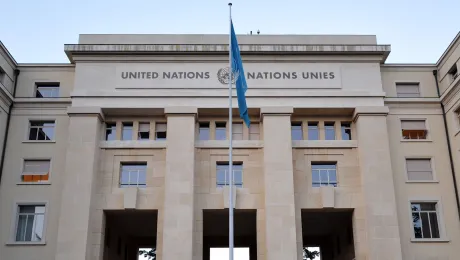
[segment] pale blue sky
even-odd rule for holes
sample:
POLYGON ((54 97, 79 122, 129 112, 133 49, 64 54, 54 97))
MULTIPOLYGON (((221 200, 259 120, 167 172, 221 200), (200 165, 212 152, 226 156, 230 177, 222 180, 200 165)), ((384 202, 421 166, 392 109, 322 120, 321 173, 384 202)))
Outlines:
MULTIPOLYGON (((460 29, 460 19, 458 15, 460 8, 460 0, 314 0, 284 0, 280 1, 262 0, 233 0, 233 20, 237 34, 243 34, 260 29, 262 34, 376 34, 379 44, 392 44, 392 51, 387 62, 392 63, 435 63, 460 29)), ((196 0, 192 1, 178 0, 81 0, 77 1, 59 0, 8 0, 1 4, 2 14, 0 18, 0 38, 18 62, 68 62, 63 50, 63 43, 77 43, 79 33, 139 33, 144 34, 167 33, 228 33, 228 0, 196 0)))

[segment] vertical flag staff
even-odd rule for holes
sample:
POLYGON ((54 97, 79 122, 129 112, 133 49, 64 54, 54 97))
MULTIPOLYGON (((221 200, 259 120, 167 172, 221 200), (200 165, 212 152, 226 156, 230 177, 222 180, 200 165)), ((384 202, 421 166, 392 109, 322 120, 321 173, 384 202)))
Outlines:
POLYGON ((228 77, 229 99, 229 172, 229 245, 229 260, 233 260, 234 242, 234 224, 233 217, 234 213, 233 204, 233 170, 232 147, 233 136, 232 135, 233 131, 232 126, 233 122, 232 117, 232 81, 235 80, 240 118, 242 118, 249 129, 250 123, 246 101, 245 93, 247 89, 247 85, 246 81, 238 44, 232 21, 232 16, 231 11, 232 3, 229 3, 230 32, 229 35, 229 70, 228 77))

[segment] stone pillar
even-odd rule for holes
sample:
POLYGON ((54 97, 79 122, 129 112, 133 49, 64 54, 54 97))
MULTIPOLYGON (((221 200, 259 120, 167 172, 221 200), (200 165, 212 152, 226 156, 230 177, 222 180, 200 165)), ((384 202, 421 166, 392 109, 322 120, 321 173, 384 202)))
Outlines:
POLYGON ((193 256, 194 234, 194 175, 195 153, 195 117, 197 112, 197 108, 185 107, 171 107, 164 109, 167 116, 167 136, 166 165, 164 194, 163 223, 162 260, 191 260, 193 256))
POLYGON ((95 205, 96 182, 98 169, 98 162, 99 150, 98 145, 101 135, 102 123, 102 114, 100 108, 92 107, 69 107, 68 114, 70 118, 68 134, 65 174, 62 193, 56 253, 56 260, 85 260, 102 259, 103 235, 103 216, 102 211, 96 212, 95 205))
MULTIPOLYGON (((384 259, 401 260, 402 256, 399 231, 399 227, 396 209, 395 192, 393 180, 386 115, 388 114, 388 107, 359 107, 355 109, 354 120, 356 126, 357 132, 359 163, 361 174, 361 179, 363 194, 365 200, 364 209, 356 209, 354 220, 354 228, 359 228, 364 222, 367 240, 362 242, 362 239, 355 239, 355 245, 357 260, 377 260, 384 259), (359 216, 364 216, 364 220, 359 218, 359 216)), ((364 231, 355 229, 354 234, 361 233, 364 231)))
POLYGON ((265 199, 265 217, 266 239, 266 260, 292 260, 297 259, 298 250, 297 245, 296 228, 302 228, 296 226, 296 219, 294 191, 293 168, 291 130, 291 115, 293 112, 293 107, 267 107, 261 109, 263 120, 264 142, 264 177, 265 199))

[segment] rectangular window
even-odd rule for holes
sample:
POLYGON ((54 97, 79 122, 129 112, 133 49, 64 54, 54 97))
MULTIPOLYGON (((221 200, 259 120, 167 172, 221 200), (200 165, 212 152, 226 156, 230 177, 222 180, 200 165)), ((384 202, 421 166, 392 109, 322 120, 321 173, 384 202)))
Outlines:
POLYGON ((448 73, 450 76, 453 82, 456 78, 457 78, 459 74, 458 71, 457 66, 455 63, 451 68, 448 73))
POLYGON ((341 130, 342 140, 351 140, 351 123, 341 122, 341 130))
POLYGON ((300 122, 291 122, 291 136, 292 140, 303 140, 302 125, 302 123, 300 122))
POLYGON ((260 127, 259 123, 255 123, 251 122, 249 129, 249 140, 259 140, 260 138, 260 127))
POLYGON ((325 140, 335 140, 335 123, 333 122, 325 122, 325 140))
POLYGON ((19 205, 18 208, 16 222, 16 230, 15 241, 20 242, 39 242, 43 240, 44 230, 45 205, 19 205))
POLYGON ((133 123, 131 122, 123 122, 122 125, 122 140, 132 140, 133 128, 133 123))
POLYGON ((422 202, 424 203, 411 203, 412 218, 413 224, 414 235, 416 239, 427 239, 440 238, 440 233, 439 228, 437 208, 437 203, 428 203, 422 202))
POLYGON ((155 126, 155 139, 158 140, 163 140, 163 141, 167 139, 167 124, 165 123, 157 123, 155 126))
POLYGON ((232 130, 232 136, 233 140, 243 140, 243 124, 241 123, 233 123, 232 130))
POLYGON ((403 139, 427 139, 427 131, 425 123, 425 120, 402 120, 401 123, 402 131, 402 135, 403 139))
POLYGON ((337 187, 336 167, 336 163, 325 163, 327 164, 321 163, 312 163, 312 186, 314 187, 327 186, 332 186, 337 187))
POLYGON ((200 122, 199 125, 199 140, 209 140, 210 138, 210 126, 209 122, 200 122))
POLYGON ((139 123, 138 138, 138 140, 149 140, 150 138, 150 123, 146 122, 148 123, 139 123))
POLYGON ((37 182, 46 182, 49 180, 50 164, 50 160, 24 160, 23 170, 21 176, 21 181, 24 182, 28 183, 37 182))
POLYGON ((431 159, 406 159, 406 164, 408 180, 413 181, 426 181, 433 180, 433 176, 431 164, 431 159))
POLYGON ((215 134, 215 139, 218 140, 226 140, 226 122, 217 122, 215 123, 216 127, 215 134))
POLYGON ((308 122, 308 140, 319 140, 319 133, 318 122, 308 122))
MULTIPOLYGON (((217 164, 216 175, 216 187, 221 187, 229 185, 229 163, 227 162, 225 163, 219 163, 217 164)), ((242 163, 234 162, 233 167, 232 165, 233 177, 233 182, 234 186, 238 187, 242 187, 243 185, 243 181, 242 177, 243 171, 243 165, 242 163)))
POLYGON ((396 83, 396 87, 397 97, 420 97, 420 87, 418 82, 414 82, 416 83, 396 83))
POLYGON ((146 176, 147 164, 146 162, 143 162, 139 163, 122 163, 121 165, 120 178, 120 187, 128 187, 132 186, 139 187, 146 187, 146 176))
POLYGON ((36 98, 55 98, 59 97, 59 83, 36 83, 36 98))
POLYGON ((116 140, 116 123, 106 123, 106 129, 105 136, 105 140, 110 141, 116 140))
POLYGON ((27 140, 37 140, 41 141, 50 140, 54 140, 55 121, 30 121, 29 124, 29 139, 27 140))

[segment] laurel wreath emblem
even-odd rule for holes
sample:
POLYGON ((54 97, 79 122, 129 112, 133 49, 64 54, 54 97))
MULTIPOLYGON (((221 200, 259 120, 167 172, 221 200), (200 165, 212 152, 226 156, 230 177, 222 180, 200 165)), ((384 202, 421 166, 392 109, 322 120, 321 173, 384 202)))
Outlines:
POLYGON ((235 84, 235 80, 239 77, 239 71, 235 71, 232 73, 230 73, 230 69, 229 67, 225 67, 218 70, 217 75, 217 77, 220 83, 225 85, 230 83, 229 82, 230 74, 232 75, 232 84, 235 84))

